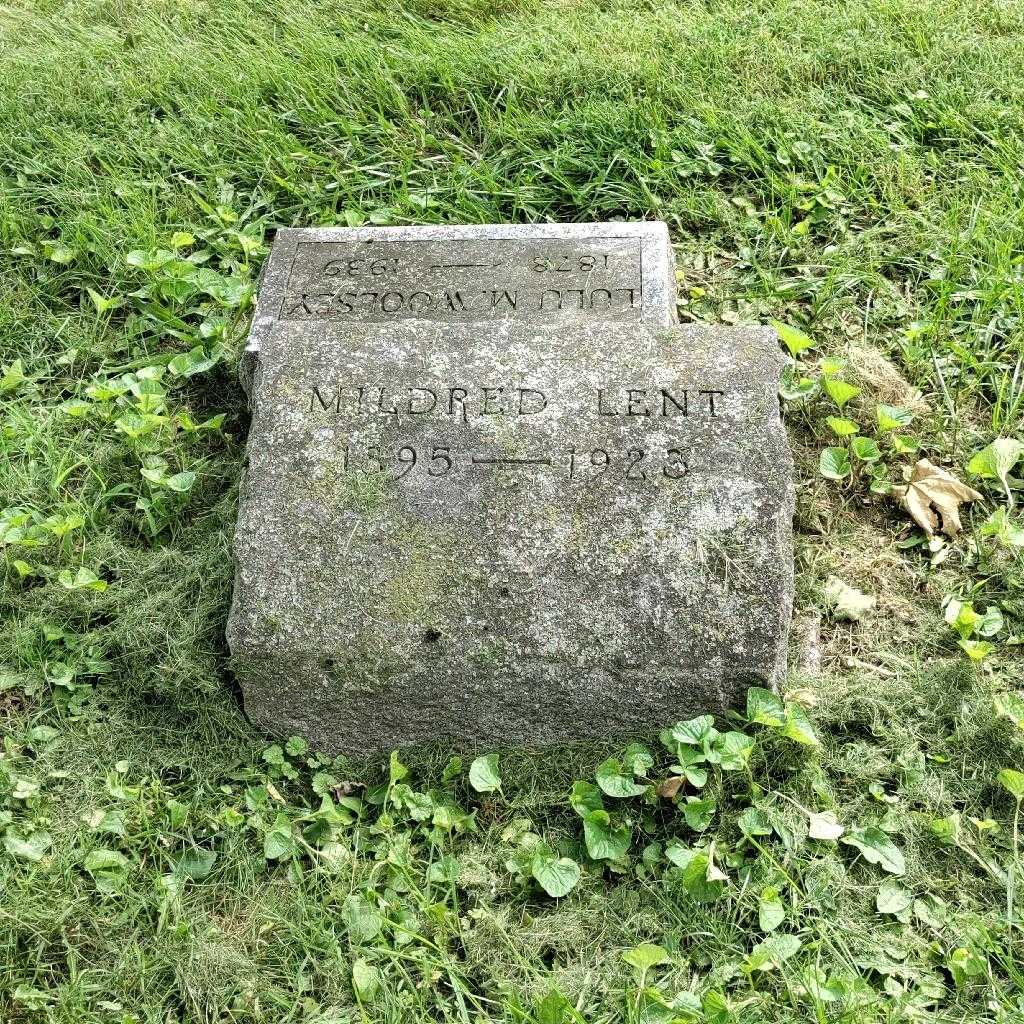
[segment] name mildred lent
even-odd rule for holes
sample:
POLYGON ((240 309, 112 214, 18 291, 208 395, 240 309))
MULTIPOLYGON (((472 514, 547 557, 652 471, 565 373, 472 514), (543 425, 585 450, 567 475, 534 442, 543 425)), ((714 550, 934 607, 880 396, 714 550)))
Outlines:
MULTIPOLYGON (((363 384, 346 384, 332 387, 311 386, 307 410, 342 415, 379 414, 396 416, 448 416, 465 422, 486 416, 528 416, 540 414, 548 407, 549 396, 541 389, 527 386, 436 386, 412 385, 397 387, 363 384)), ((717 416, 717 400, 725 394, 719 389, 613 388, 598 388, 589 396, 597 415, 612 417, 664 417, 698 415, 717 416)))

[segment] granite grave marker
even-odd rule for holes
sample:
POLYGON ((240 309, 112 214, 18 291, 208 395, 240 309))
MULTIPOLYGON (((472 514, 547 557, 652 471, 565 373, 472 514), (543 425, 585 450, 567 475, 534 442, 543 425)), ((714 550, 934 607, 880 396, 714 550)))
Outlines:
POLYGON ((782 362, 773 332, 761 328, 672 327, 673 277, 664 225, 610 225, 421 229, 292 230, 277 237, 261 290, 249 350, 253 418, 235 542, 237 574, 228 638, 249 717, 275 735, 300 733, 324 750, 366 754, 439 738, 469 749, 634 733, 739 702, 748 684, 774 685, 784 670, 792 587, 792 468, 775 394, 782 362))

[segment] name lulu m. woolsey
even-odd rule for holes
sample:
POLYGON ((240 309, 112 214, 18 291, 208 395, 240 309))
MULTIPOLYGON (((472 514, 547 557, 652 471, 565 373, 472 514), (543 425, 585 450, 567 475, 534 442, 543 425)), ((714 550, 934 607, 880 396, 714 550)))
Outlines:
POLYGON ((275 241, 262 285, 245 366, 253 412, 235 541, 237 572, 227 638, 251 720, 276 735, 303 734, 321 750, 361 755, 442 739, 467 750, 642 733, 674 720, 736 706, 750 684, 773 686, 784 672, 792 590, 792 467, 776 396, 783 359, 769 329, 675 326, 671 250, 662 224, 283 230, 275 241))

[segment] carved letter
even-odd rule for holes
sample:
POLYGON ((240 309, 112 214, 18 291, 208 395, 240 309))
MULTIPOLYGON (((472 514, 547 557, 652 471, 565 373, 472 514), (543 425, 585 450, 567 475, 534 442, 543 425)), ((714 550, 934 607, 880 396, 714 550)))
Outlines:
POLYGON ((411 386, 407 388, 409 394, 408 413, 411 415, 422 415, 433 411, 437 404, 437 394, 432 390, 428 388, 420 386, 411 386), (430 404, 420 408, 414 408, 413 401, 413 396, 414 392, 419 392, 423 393, 425 401, 429 395, 430 404))
POLYGON ((627 389, 627 416, 650 416, 650 408, 646 405, 646 399, 647 393, 646 389, 627 389))
POLYGON ((599 388, 597 392, 598 411, 598 415, 615 416, 621 415, 621 413, 613 409, 605 409, 603 406, 603 389, 599 388))
POLYGON ((457 401, 460 406, 462 419, 464 423, 468 423, 468 417, 465 405, 465 399, 468 393, 464 388, 454 387, 456 388, 449 388, 448 407, 448 414, 454 416, 455 414, 455 405, 457 401))
POLYGON ((500 293, 496 290, 492 290, 491 295, 491 309, 497 308, 503 302, 508 305, 510 309, 516 309, 518 291, 509 292, 504 290, 500 293))
POLYGON ((707 395, 709 403, 709 414, 716 417, 715 396, 724 397, 724 392, 721 390, 700 390, 697 394, 707 395))
POLYGON ((386 392, 386 387, 381 385, 378 389, 379 394, 377 404, 379 411, 388 415, 398 415, 398 409, 394 405, 394 403, 390 409, 385 408, 384 403, 386 392))
POLYGON ((287 311, 287 316, 294 316, 300 312, 311 315, 312 311, 307 302, 308 295, 303 293, 299 301, 291 306, 287 311))
POLYGON ((518 410, 518 415, 533 415, 541 412, 546 408, 547 402, 547 398, 544 393, 536 389, 525 387, 518 388, 519 395, 518 410), (524 399, 529 395, 534 396, 535 400, 539 403, 536 408, 524 408, 524 399))
POLYGON ((333 408, 334 413, 340 413, 340 409, 341 395, 340 390, 334 394, 332 401, 326 401, 317 386, 313 386, 310 401, 310 407, 309 411, 312 412, 315 407, 314 403, 318 401, 323 411, 329 411, 333 408))
POLYGON ((661 388, 662 406, 661 416, 669 416, 668 405, 669 401, 677 409, 681 411, 683 416, 688 416, 688 390, 684 389, 682 393, 682 405, 667 389, 661 388))
POLYGON ((481 412, 484 415, 499 415, 505 412, 504 404, 500 404, 500 396, 505 389, 502 387, 485 387, 482 387, 483 398, 481 412), (494 400, 498 400, 499 404, 498 408, 492 408, 490 403, 494 400))
POLYGON ((562 291, 555 289, 549 289, 542 293, 540 301, 540 309, 543 310, 546 308, 546 303, 548 295, 553 295, 557 301, 557 306, 556 308, 560 310, 562 307, 562 291))

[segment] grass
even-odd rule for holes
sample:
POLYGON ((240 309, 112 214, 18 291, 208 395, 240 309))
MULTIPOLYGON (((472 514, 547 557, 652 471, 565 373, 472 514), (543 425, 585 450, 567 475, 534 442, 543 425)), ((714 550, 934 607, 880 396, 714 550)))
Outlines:
MULTIPOLYGON (((1009 770, 1024 762, 1019 704, 1024 567, 1013 533, 990 518, 1009 504, 1001 482, 967 471, 974 453, 1022 431, 1024 10, 995 0, 693 3, 487 2, 316 4, 45 2, 0 6, 0 519, 6 559, 0 637, 0 1019, 22 1022, 661 1021, 1019 1021, 1024 1015, 1018 816, 1009 770), (786 404, 798 466, 798 607, 821 663, 795 648, 787 699, 812 717, 816 746, 754 721, 732 723, 755 740, 746 770, 710 770, 711 812, 644 794, 607 799, 610 829, 631 830, 628 856, 592 857, 569 794, 610 752, 593 748, 501 756, 501 790, 479 793, 444 751, 419 751, 390 766, 325 765, 297 744, 268 746, 239 713, 222 639, 231 583, 230 539, 247 419, 234 370, 259 269, 277 225, 582 220, 665 218, 677 249, 682 318, 714 322, 785 322, 814 340, 797 361, 814 394, 786 404), (887 491, 921 454, 982 490, 957 541, 925 538, 887 491), (581 864, 582 880, 561 900, 545 895, 531 872, 537 853, 581 864), (869 615, 844 621, 824 595, 831 575, 877 599, 869 615), (947 597, 999 610, 1000 627, 943 621, 947 597), (810 838, 803 809, 834 812, 855 844, 810 838), (844 417, 880 449, 867 463, 827 422, 844 417), (875 425, 877 401, 915 412, 911 426, 890 432, 875 425), (851 469, 836 480, 818 473, 822 449, 845 449, 851 469), (861 389, 840 409, 828 394, 829 379, 861 389)), ((651 781, 663 781, 675 756, 652 742, 651 781)))

